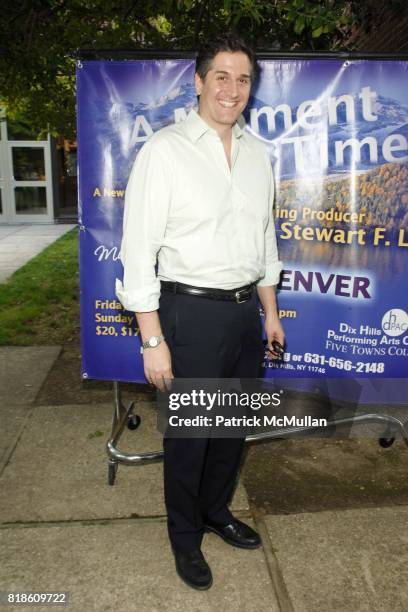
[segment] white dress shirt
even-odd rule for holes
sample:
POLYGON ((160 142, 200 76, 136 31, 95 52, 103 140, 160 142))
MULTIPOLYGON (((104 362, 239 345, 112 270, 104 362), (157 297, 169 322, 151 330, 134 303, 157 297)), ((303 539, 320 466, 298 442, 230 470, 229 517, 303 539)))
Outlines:
POLYGON ((171 280, 199 287, 233 289, 255 282, 261 286, 277 285, 282 265, 278 258, 273 213, 274 186, 271 165, 266 148, 253 136, 235 124, 232 131, 231 170, 228 164, 223 145, 216 131, 209 127, 193 109, 185 121, 161 129, 146 142, 137 157, 131 172, 125 195, 124 230, 120 256, 124 267, 123 283, 116 279, 116 294, 126 310, 140 312, 158 310, 161 280, 171 280), (155 269, 158 260, 157 276, 155 269))

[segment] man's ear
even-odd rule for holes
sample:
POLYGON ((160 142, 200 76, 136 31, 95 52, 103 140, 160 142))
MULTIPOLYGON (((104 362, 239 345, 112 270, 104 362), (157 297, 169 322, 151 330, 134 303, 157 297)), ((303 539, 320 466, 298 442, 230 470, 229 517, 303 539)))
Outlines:
POLYGON ((201 78, 198 74, 199 73, 195 73, 195 77, 194 78, 195 82, 195 86, 196 94, 197 96, 201 95, 202 90, 203 86, 203 82, 201 78))

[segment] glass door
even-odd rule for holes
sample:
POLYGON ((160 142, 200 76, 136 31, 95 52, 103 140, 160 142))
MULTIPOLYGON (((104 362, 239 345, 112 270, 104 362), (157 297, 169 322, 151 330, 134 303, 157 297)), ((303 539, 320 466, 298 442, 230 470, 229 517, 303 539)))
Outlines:
POLYGON ((48 223, 53 221, 53 200, 50 139, 41 141, 25 139, 20 141, 18 134, 14 134, 9 141, 8 128, 5 115, 0 107, 0 223, 48 223))
POLYGON ((53 220, 52 190, 51 160, 50 155, 50 141, 27 141, 8 141, 9 157, 9 166, 11 170, 11 222, 49 222, 53 220))

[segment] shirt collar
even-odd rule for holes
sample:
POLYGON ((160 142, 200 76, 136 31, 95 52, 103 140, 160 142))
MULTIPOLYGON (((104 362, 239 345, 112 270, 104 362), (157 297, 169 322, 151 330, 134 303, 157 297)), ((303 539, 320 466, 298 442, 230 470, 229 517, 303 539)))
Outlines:
MULTIPOLYGON (((193 142, 197 142, 206 132, 210 131, 214 131, 199 115, 196 109, 192 108, 190 111, 184 123, 188 135, 193 142)), ((236 122, 232 128, 235 138, 240 138, 243 133, 243 127, 240 126, 245 124, 242 115, 241 115, 236 122)))

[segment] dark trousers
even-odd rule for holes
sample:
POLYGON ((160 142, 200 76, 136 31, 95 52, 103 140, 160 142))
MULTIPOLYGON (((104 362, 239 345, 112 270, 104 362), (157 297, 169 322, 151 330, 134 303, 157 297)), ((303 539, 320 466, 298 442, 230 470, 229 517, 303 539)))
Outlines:
MULTIPOLYGON (((163 332, 171 352, 173 371, 176 378, 255 378, 259 376, 264 349, 262 340, 260 316, 257 306, 255 289, 252 299, 242 304, 215 300, 187 295, 163 292, 160 301, 159 314, 163 332)), ((233 438, 165 438, 163 442, 164 450, 164 486, 169 536, 173 547, 179 550, 189 551, 200 546, 203 534, 203 521, 207 518, 221 525, 229 524, 232 516, 227 506, 232 495, 245 439, 233 438)))

